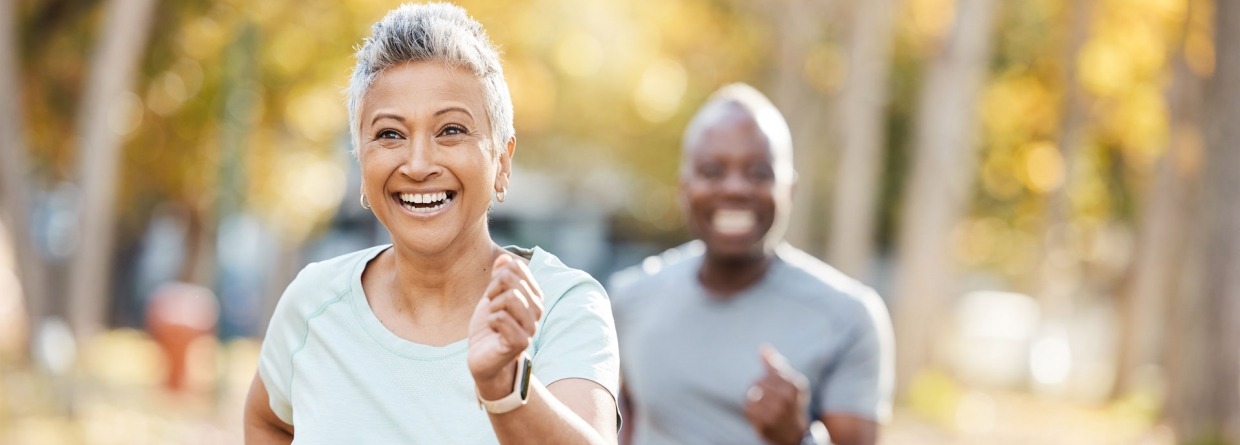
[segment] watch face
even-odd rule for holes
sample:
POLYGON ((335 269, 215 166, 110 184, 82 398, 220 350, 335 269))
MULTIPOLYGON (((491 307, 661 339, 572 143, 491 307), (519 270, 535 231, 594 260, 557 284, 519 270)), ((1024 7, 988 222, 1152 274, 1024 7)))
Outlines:
POLYGON ((527 357, 523 357, 524 363, 522 375, 520 377, 520 397, 523 402, 528 399, 529 386, 532 369, 532 361, 527 357))

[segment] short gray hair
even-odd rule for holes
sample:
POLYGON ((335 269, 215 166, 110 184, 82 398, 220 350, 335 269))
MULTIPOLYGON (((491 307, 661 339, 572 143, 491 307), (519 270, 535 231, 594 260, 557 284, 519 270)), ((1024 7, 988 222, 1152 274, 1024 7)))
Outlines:
POLYGON ((381 20, 372 26, 371 34, 356 51, 356 62, 347 91, 347 99, 351 141, 355 154, 358 148, 359 116, 361 101, 379 74, 387 68, 408 62, 425 61, 441 61, 451 66, 467 68, 482 81, 489 120, 497 151, 515 136, 512 101, 503 73, 498 50, 491 42, 481 24, 469 16, 460 6, 444 3, 404 4, 391 11, 381 20))
POLYGON ((776 174, 791 179, 794 174, 792 159, 793 151, 791 134, 785 118, 775 105, 761 92, 746 83, 733 83, 723 87, 713 93, 690 120, 682 137, 682 148, 681 175, 685 174, 688 168, 686 157, 705 129, 723 116, 732 107, 738 107, 751 116, 765 135, 769 138, 776 174))

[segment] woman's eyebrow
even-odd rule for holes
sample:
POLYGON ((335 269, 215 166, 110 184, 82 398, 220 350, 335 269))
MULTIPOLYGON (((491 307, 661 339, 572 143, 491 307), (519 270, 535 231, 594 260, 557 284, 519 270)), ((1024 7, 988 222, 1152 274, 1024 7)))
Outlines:
POLYGON ((438 111, 433 115, 440 116, 447 113, 455 111, 463 113, 470 117, 472 120, 473 116, 466 108, 455 106, 445 108, 438 111))
POLYGON ((373 125, 378 121, 385 118, 392 119, 400 122, 405 124, 405 119, 401 116, 396 114, 390 113, 381 113, 377 115, 372 119, 371 125, 373 125))

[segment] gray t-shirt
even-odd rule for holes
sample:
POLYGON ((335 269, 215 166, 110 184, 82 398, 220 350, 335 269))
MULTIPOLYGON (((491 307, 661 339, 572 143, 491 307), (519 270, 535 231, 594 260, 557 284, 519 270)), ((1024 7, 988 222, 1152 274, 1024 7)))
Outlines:
POLYGON ((635 444, 764 444, 742 413, 747 390, 764 372, 758 349, 767 342, 788 359, 790 365, 809 378, 811 398, 810 415, 813 420, 828 412, 846 413, 882 422, 890 415, 894 376, 891 322, 884 303, 874 291, 807 254, 786 244, 776 248, 776 258, 767 274, 753 286, 725 300, 710 296, 697 279, 703 248, 701 242, 692 242, 613 275, 609 287, 620 345, 622 384, 632 410, 635 444))

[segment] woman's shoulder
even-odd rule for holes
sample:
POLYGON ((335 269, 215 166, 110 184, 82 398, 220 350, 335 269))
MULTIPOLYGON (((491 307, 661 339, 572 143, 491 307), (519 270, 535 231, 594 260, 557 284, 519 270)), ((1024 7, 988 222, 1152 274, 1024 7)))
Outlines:
POLYGON ((298 312, 313 311, 332 301, 339 300, 353 290, 357 278, 366 263, 389 246, 380 245, 348 253, 324 260, 310 263, 301 270, 288 286, 280 300, 280 305, 300 308, 298 312))
MULTIPOLYGON (((599 295, 605 297, 605 294, 601 285, 595 278, 585 271, 566 265, 555 255, 536 246, 530 249, 518 249, 528 253, 529 267, 543 292, 545 299, 556 300, 571 292, 588 291, 597 291, 599 295)), ((521 254, 513 248, 509 248, 510 251, 521 254)))

